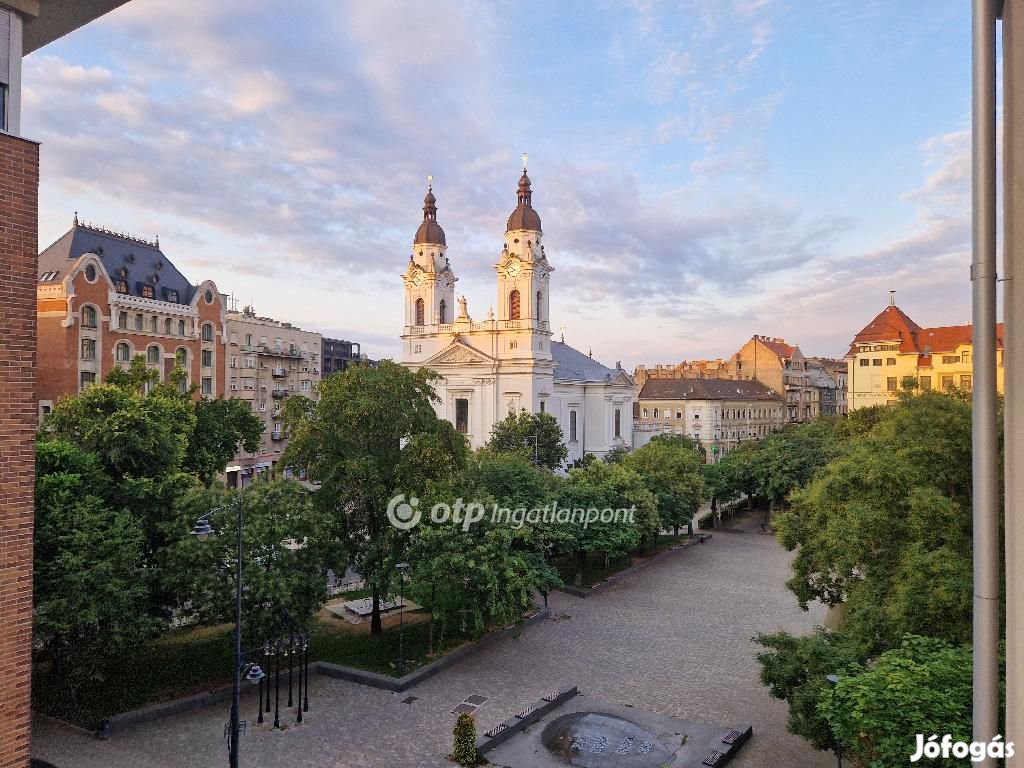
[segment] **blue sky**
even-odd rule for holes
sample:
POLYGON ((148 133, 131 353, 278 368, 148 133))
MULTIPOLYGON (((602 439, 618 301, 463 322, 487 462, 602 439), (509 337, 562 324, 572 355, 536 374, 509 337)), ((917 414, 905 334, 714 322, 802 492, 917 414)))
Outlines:
POLYGON ((207 278, 264 314, 363 343, 371 357, 396 356, 403 314, 401 278, 418 222, 427 173, 432 174, 450 257, 473 316, 483 318, 496 299, 493 266, 515 195, 520 153, 527 152, 553 274, 551 321, 568 342, 608 363, 651 364, 732 354, 753 332, 785 337, 808 354, 842 356, 852 336, 882 308, 895 288, 899 305, 922 325, 958 324, 969 320, 969 206, 970 14, 962 0, 879 2, 753 0, 501 2, 290 2, 286 14, 271 0, 135 0, 25 60, 23 133, 43 142, 40 238, 43 247, 66 231, 73 214, 108 227, 161 238, 163 250, 194 283, 207 278))

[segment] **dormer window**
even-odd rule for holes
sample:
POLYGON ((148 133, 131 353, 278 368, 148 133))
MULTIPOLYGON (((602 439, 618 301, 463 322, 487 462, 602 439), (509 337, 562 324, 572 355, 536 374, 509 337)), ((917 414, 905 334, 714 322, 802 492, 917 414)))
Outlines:
POLYGON ((178 303, 178 293, 176 290, 172 290, 168 289, 167 292, 167 301, 173 303, 178 303))
POLYGON ((144 284, 141 288, 141 293, 142 297, 147 298, 154 298, 154 290, 153 286, 148 284, 144 284))
POLYGON ((115 288, 117 293, 122 294, 128 294, 128 285, 127 281, 122 279, 115 282, 115 288))

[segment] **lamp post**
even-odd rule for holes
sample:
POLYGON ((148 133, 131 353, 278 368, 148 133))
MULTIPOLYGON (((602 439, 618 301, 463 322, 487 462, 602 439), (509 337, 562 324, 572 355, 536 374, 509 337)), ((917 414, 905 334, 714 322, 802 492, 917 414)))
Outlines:
POLYGON ((239 768, 240 706, 240 684, 242 673, 246 674, 246 679, 253 684, 259 683, 265 675, 258 664, 246 665, 241 648, 242 571, 242 537, 244 518, 243 497, 241 491, 233 502, 210 510, 198 518, 191 533, 200 540, 204 540, 215 531, 209 523, 209 518, 218 512, 234 508, 236 512, 236 572, 235 597, 234 662, 232 680, 232 704, 230 717, 229 768, 239 768))
POLYGON ((403 676, 405 671, 404 650, 404 574, 409 565, 403 561, 394 566, 399 573, 400 587, 400 618, 399 641, 399 675, 403 676))
MULTIPOLYGON (((837 768, 842 768, 842 746, 835 737, 834 731, 832 735, 833 745, 833 749, 837 758, 837 768)), ((840 682, 840 677, 835 674, 828 674, 826 679, 833 689, 840 682)))

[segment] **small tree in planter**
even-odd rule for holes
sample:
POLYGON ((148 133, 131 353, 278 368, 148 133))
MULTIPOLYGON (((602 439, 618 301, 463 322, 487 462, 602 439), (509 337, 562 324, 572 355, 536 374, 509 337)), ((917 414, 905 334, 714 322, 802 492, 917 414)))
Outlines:
POLYGON ((453 731, 453 750, 452 757, 460 766, 475 766, 479 763, 476 747, 476 729, 475 720, 471 714, 461 713, 457 719, 453 731))

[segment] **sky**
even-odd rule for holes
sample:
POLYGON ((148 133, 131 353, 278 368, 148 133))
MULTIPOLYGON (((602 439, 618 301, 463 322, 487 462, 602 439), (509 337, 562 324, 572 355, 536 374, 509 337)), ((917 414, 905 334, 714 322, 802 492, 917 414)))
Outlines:
POLYGON ((371 358, 398 357, 403 318, 402 280, 430 174, 452 266, 472 317, 483 319, 496 303, 496 263, 525 153, 552 266, 551 319, 555 335, 609 365, 659 364, 731 355, 754 333, 784 338, 808 355, 843 356, 852 338, 895 294, 898 305, 922 326, 963 324, 970 321, 970 4, 959 0, 632 0, 361 2, 313 0, 132 0, 124 7, 29 56, 24 63, 22 134, 41 141, 40 248, 67 232, 75 210, 84 221, 151 238, 193 283, 207 279, 259 313, 361 344, 371 358))

